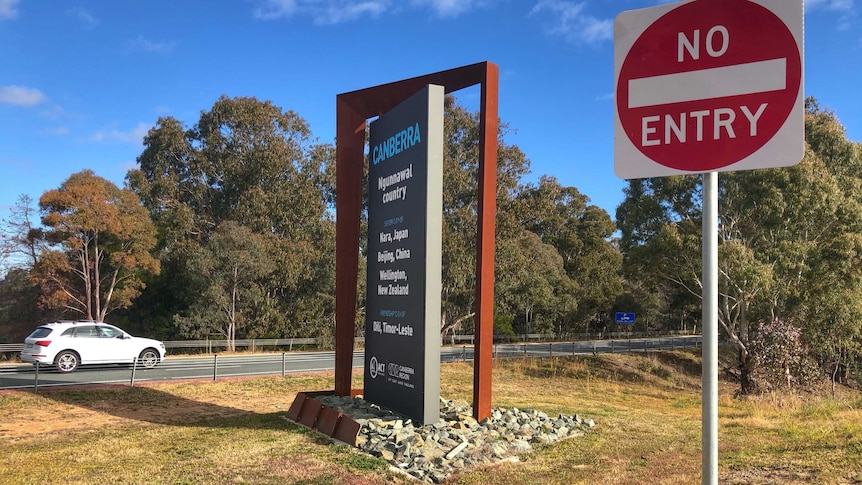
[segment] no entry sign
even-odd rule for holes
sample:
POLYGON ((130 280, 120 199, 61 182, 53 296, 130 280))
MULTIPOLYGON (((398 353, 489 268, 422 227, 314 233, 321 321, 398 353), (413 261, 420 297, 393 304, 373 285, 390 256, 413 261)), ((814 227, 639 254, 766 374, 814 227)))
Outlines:
POLYGON ((789 166, 801 160, 804 150, 804 124, 802 38, 802 0, 695 0, 621 13, 615 20, 615 170, 621 178, 638 178, 706 172, 789 166))

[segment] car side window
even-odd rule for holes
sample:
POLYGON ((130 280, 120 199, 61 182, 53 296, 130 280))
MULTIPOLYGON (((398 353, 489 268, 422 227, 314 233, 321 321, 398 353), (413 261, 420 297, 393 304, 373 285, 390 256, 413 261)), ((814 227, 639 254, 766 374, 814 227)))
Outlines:
POLYGON ((101 332, 101 336, 107 338, 115 338, 121 335, 121 332, 114 328, 101 326, 102 327, 98 327, 101 332))
POLYGON ((62 336, 67 337, 74 336, 76 328, 74 327, 73 327, 65 330, 61 335, 62 336))
POLYGON ((83 338, 98 338, 99 334, 97 328, 94 326, 83 326, 77 327, 77 331, 75 334, 76 337, 83 338))

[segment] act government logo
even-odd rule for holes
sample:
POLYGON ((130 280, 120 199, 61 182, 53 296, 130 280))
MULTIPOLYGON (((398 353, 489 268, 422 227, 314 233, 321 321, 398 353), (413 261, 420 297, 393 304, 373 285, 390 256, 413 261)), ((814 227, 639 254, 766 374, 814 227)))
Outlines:
POLYGON ((369 365, 369 369, 370 375, 372 379, 376 379, 380 375, 385 374, 386 368, 385 363, 379 363, 375 355, 370 360, 369 365))

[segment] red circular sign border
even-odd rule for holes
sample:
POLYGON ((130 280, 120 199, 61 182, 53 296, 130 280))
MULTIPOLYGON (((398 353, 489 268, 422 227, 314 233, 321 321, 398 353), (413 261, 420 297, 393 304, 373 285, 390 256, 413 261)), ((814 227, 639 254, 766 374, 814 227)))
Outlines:
MULTIPOLYGON (((616 107, 621 125, 634 147, 648 158, 661 165, 678 170, 694 172, 711 171, 737 163, 761 149, 780 129, 790 114, 797 100, 801 86, 802 68, 801 58, 796 40, 784 22, 774 13, 762 5, 746 0, 695 0, 669 11, 650 24, 638 37, 629 50, 621 66, 616 89, 616 107), (786 59, 788 87, 784 90, 662 105, 661 108, 671 108, 678 121, 680 113, 689 113, 694 110, 713 109, 733 101, 732 105, 747 105, 753 114, 762 102, 767 102, 771 108, 767 108, 757 123, 758 135, 754 140, 740 130, 736 130, 737 139, 732 142, 721 140, 688 141, 685 147, 671 147, 661 144, 657 147, 640 147, 643 115, 656 112, 656 106, 620 109, 628 104, 628 81, 632 79, 728 66, 782 57, 786 59), (704 43, 708 30, 715 25, 728 25, 730 40, 727 51, 724 55, 713 58, 702 48, 698 61, 688 60, 684 69, 659 71, 678 60, 678 32, 692 33, 697 28, 704 43)), ((747 121, 738 117, 737 122, 747 121)))

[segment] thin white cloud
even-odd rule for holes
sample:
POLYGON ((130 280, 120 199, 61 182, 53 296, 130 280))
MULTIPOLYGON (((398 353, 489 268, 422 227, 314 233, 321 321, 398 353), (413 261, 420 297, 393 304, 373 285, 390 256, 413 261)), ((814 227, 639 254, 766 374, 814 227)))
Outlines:
POLYGON ((352 0, 262 0, 260 4, 252 10, 253 17, 263 20, 271 20, 301 15, 311 17, 315 25, 333 25, 353 21, 365 15, 375 17, 391 9, 393 0, 364 0, 360 1, 352 0))
POLYGON ((152 53, 163 53, 172 51, 175 46, 175 43, 169 42, 157 42, 147 39, 142 36, 138 36, 137 38, 130 42, 130 47, 134 50, 140 50, 152 53))
POLYGON ((530 16, 543 17, 552 21, 547 28, 549 34, 563 37, 571 42, 594 43, 613 39, 613 19, 599 19, 584 12, 588 2, 578 2, 563 0, 540 0, 530 11, 530 16))
POLYGON ((34 106, 46 100, 45 95, 37 89, 20 86, 11 85, 9 86, 0 86, 0 103, 22 106, 34 106))
POLYGON ((20 0, 0 0, 0 20, 14 19, 18 16, 17 5, 20 0))
POLYGON ((148 124, 141 122, 131 130, 123 131, 116 129, 107 129, 98 131, 89 137, 89 140, 100 143, 105 142, 115 142, 135 144, 142 144, 144 138, 150 128, 148 124))
POLYGON ((823 10, 842 12, 850 12, 853 8, 854 0, 805 0, 804 5, 806 11, 823 10))
POLYGON ((854 0, 806 0, 804 4, 806 13, 819 12, 825 12, 839 15, 835 30, 842 31, 852 30, 857 18, 854 4, 854 0))
POLYGON ((469 10, 488 4, 492 0, 411 0, 407 2, 396 0, 256 0, 257 4, 252 10, 252 17, 263 20, 271 20, 301 16, 310 17, 316 25, 333 25, 357 20, 363 17, 377 17, 388 13, 402 11, 406 9, 429 9, 441 17, 454 17, 469 10))
POLYGON ((67 10, 67 14, 73 17, 81 24, 84 29, 89 30, 93 29, 99 25, 99 20, 86 10, 80 7, 77 7, 67 10))
POLYGON ((133 161, 127 161, 118 165, 117 167, 121 172, 126 173, 132 170, 139 169, 140 167, 137 161, 131 160, 133 161))
POLYGON ((43 130, 46 134, 58 136, 66 136, 70 134, 70 128, 63 126, 58 127, 50 128, 43 130))
POLYGON ((488 2, 480 0, 411 0, 412 5, 429 7, 440 16, 447 17, 453 17, 472 9, 483 6, 488 2))
POLYGON ((352 2, 342 6, 338 5, 330 5, 323 9, 313 14, 315 24, 322 25, 332 25, 351 21, 355 20, 364 15, 377 16, 386 11, 388 6, 386 1, 365 1, 356 3, 352 2))
POLYGON ((265 0, 262 4, 254 8, 252 12, 253 16, 258 19, 269 20, 287 17, 291 16, 296 13, 298 7, 296 0, 265 0))
POLYGON ((40 115, 46 118, 53 120, 60 120, 58 119, 69 117, 70 113, 69 113, 61 106, 56 104, 52 104, 52 105, 45 107, 40 111, 40 115))

